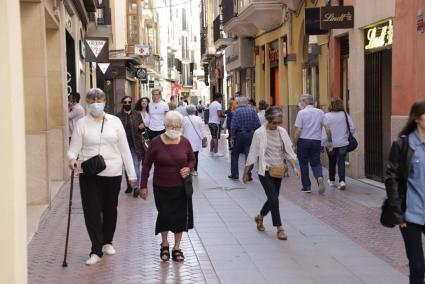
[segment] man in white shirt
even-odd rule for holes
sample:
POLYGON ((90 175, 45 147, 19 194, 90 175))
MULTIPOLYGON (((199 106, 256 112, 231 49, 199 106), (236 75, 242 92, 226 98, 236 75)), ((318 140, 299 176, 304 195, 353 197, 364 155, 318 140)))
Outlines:
POLYGON ((296 145, 297 153, 301 171, 302 188, 302 192, 311 193, 311 184, 309 176, 309 171, 308 164, 310 164, 318 184, 319 192, 322 195, 325 191, 325 187, 323 177, 322 167, 320 159, 322 127, 325 127, 328 140, 326 147, 332 148, 332 140, 330 128, 324 125, 324 112, 321 110, 313 106, 314 100, 312 95, 306 94, 301 97, 299 107, 302 109, 298 113, 295 123, 295 130, 294 145, 296 145))
POLYGON ((223 157, 223 154, 218 152, 218 142, 220 138, 221 130, 220 122, 220 118, 223 117, 222 106, 221 104, 223 96, 221 93, 215 93, 214 96, 214 101, 210 104, 209 109, 209 121, 208 123, 212 138, 210 145, 210 156, 215 157, 223 157))
POLYGON ((183 101, 181 101, 178 103, 178 107, 176 108, 176 112, 177 111, 184 116, 188 116, 187 109, 186 111, 186 106, 185 106, 183 101))
POLYGON ((165 128, 164 123, 165 115, 169 110, 168 104, 161 100, 162 95, 160 90, 154 89, 152 92, 152 102, 149 103, 149 109, 150 121, 148 129, 148 135, 151 141, 155 137, 165 132, 165 128))
POLYGON ((75 93, 68 96, 68 106, 69 110, 68 114, 69 126, 69 141, 71 140, 72 134, 76 126, 77 121, 85 116, 85 112, 83 107, 79 104, 80 99, 80 95, 79 93, 75 93))

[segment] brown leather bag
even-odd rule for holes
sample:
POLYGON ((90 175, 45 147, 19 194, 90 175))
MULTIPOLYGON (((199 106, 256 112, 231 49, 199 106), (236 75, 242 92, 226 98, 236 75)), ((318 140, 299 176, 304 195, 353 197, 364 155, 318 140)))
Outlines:
POLYGON ((283 167, 275 166, 270 166, 268 171, 270 176, 276 178, 282 178, 286 176, 287 176, 287 168, 283 167))

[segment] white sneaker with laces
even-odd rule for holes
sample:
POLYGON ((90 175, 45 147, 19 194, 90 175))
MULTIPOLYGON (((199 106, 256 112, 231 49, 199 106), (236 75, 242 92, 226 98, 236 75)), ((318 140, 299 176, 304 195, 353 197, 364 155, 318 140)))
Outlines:
POLYGON ((214 156, 217 157, 224 157, 224 154, 217 152, 217 154, 216 152, 214 156))
POLYGON ((112 245, 111 244, 107 244, 103 246, 102 251, 104 253, 108 255, 113 255, 117 252, 116 251, 112 245))
POLYGON ((330 187, 336 187, 337 186, 335 181, 332 181, 328 179, 328 183, 330 187))
POLYGON ((343 190, 347 189, 346 188, 346 185, 344 181, 341 181, 338 186, 338 189, 343 190))
POLYGON ((92 265, 96 264, 101 261, 101 259, 98 255, 94 254, 91 254, 89 259, 86 261, 86 265, 92 265))

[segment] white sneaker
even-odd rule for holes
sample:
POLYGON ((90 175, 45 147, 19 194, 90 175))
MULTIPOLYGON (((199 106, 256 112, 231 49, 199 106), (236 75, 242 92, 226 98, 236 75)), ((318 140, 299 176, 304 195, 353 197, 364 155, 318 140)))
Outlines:
POLYGON ((104 253, 108 255, 113 255, 117 252, 116 251, 112 245, 111 244, 107 244, 103 246, 102 251, 104 253))
POLYGON ((339 184, 338 189, 343 190, 347 189, 346 188, 346 185, 344 181, 341 181, 339 184))
POLYGON ((101 261, 101 259, 98 255, 94 254, 91 254, 89 259, 86 261, 86 265, 92 265, 96 264, 101 261))
POLYGON ((218 152, 213 155, 216 157, 224 157, 224 154, 218 152))
POLYGON ((198 172, 197 171, 193 171, 192 174, 192 176, 198 176, 198 172))
POLYGON ((332 181, 328 179, 328 185, 331 187, 336 187, 337 186, 335 181, 332 181))

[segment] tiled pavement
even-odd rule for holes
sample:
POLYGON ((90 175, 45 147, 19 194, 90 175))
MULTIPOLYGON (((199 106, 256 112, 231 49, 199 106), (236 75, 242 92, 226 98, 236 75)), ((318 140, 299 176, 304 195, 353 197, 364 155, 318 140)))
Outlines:
POLYGON ((187 258, 184 264, 161 263, 158 256, 160 238, 153 235, 156 212, 151 194, 148 202, 135 199, 122 193, 120 197, 118 226, 114 244, 117 249, 117 255, 104 258, 101 263, 93 267, 86 267, 84 263, 89 247, 88 237, 84 225, 78 193, 74 203, 68 268, 61 268, 66 221, 68 190, 62 188, 50 213, 40 227, 29 247, 29 283, 233 283, 407 283, 407 263, 398 229, 384 229, 378 223, 379 207, 384 195, 383 191, 353 180, 348 180, 349 188, 343 192, 330 188, 323 197, 316 193, 306 195, 299 192, 299 181, 294 178, 284 179, 281 194, 281 214, 289 237, 288 241, 278 241, 269 216, 265 219, 266 233, 256 231, 254 219, 266 197, 256 177, 248 186, 227 179, 228 167, 228 158, 209 158, 206 151, 201 154, 199 175, 195 182, 194 206, 195 230, 184 236, 182 247, 187 258))

